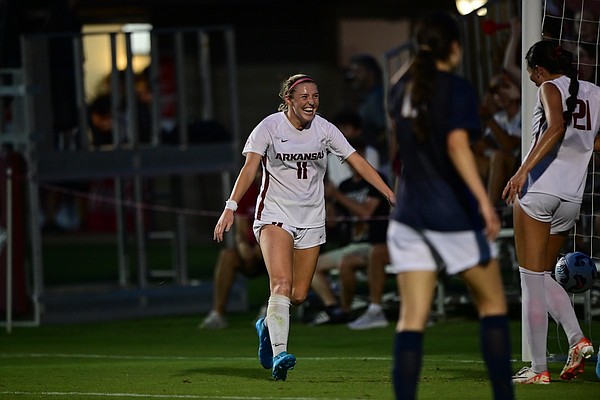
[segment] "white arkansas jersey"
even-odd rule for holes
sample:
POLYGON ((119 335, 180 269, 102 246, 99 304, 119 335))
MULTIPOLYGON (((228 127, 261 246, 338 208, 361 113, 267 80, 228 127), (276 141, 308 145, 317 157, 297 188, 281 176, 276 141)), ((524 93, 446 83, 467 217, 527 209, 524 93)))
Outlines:
POLYGON ((299 130, 294 127, 283 112, 278 112, 267 117, 256 126, 246 141, 242 154, 253 152, 262 156, 263 175, 261 188, 256 207, 255 219, 262 221, 282 223, 299 228, 319 227, 325 225, 324 178, 327 167, 327 156, 329 152, 345 159, 355 151, 335 125, 317 115, 307 129, 299 130))
MULTIPOLYGON (((535 192, 551 194, 567 201, 581 203, 583 196, 588 166, 593 151, 595 138, 600 126, 600 88, 588 82, 580 80, 576 106, 571 123, 568 125, 562 142, 537 164, 529 174, 527 183, 525 187, 525 192, 535 192)), ((532 144, 527 156, 536 144, 547 127, 544 111, 540 100, 539 91, 533 117, 533 133, 532 144)), ((570 79, 565 75, 544 84, 553 84, 561 91, 563 110, 566 110, 566 99, 570 96, 568 90, 570 79)))

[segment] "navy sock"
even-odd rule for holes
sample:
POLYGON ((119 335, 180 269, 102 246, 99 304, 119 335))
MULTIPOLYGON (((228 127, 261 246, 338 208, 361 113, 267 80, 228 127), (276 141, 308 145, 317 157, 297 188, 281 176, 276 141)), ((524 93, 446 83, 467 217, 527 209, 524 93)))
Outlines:
POLYGON ((480 342, 482 355, 487 367, 495 400, 511 400, 515 398, 514 390, 512 381, 511 354, 511 348, 508 318, 505 316, 492 316, 480 318, 480 342))
POLYGON ((423 332, 404 331, 402 332, 397 332, 395 336, 394 353, 394 362, 393 366, 392 377, 395 395, 397 400, 412 400, 416 399, 417 387, 421 369, 423 349, 423 332))

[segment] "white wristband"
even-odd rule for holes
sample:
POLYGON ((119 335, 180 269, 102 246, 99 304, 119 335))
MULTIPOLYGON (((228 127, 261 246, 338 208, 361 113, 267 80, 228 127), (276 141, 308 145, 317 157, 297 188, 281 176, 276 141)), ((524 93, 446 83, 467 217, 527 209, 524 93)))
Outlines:
POLYGON ((225 209, 229 209, 235 212, 237 210, 238 206, 237 202, 233 200, 230 199, 225 202, 225 209))

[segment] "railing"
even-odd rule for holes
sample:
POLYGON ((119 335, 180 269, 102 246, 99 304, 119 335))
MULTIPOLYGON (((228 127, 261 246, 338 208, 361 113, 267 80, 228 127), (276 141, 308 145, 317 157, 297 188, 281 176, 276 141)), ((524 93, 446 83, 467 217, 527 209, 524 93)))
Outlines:
MULTIPOLYGON (((123 179, 132 179, 134 190, 137 273, 135 284, 139 289, 147 286, 146 241, 150 236, 142 212, 143 195, 142 179, 151 177, 192 174, 219 174, 224 187, 222 192, 212 192, 223 197, 231 185, 231 172, 238 167, 239 130, 235 49, 235 36, 231 27, 187 27, 151 31, 151 59, 148 69, 152 101, 148 108, 151 131, 149 140, 141 141, 131 38, 130 32, 107 32, 89 34, 102 37, 109 41, 111 114, 115 122, 120 115, 123 123, 114 123, 111 146, 97 147, 89 140, 90 122, 85 91, 86 77, 84 71, 85 53, 94 50, 84 47, 86 35, 60 34, 38 34, 21 37, 22 69, 1 70, 0 99, 12 109, 12 121, 0 120, 0 143, 11 147, 25 157, 28 168, 25 176, 13 177, 12 183, 18 182, 27 188, 28 211, 26 221, 29 225, 31 253, 32 297, 35 306, 33 324, 40 324, 40 299, 44 292, 44 274, 39 209, 39 191, 41 186, 80 180, 113 179, 115 186, 116 239, 118 250, 119 286, 132 284, 126 255, 123 198, 123 179), (70 99, 75 110, 76 124, 72 130, 60 131, 56 128, 59 115, 52 110, 53 91, 68 89, 53 87, 53 82, 66 80, 52 74, 53 45, 57 40, 70 49, 70 55, 59 60, 74 74, 66 81, 73 86, 74 98, 70 99), (191 137, 194 121, 217 121, 229 135, 211 143, 203 143, 203 138, 191 137), (161 88, 164 66, 158 61, 167 59, 173 68, 171 92, 166 93, 161 88), (124 39, 126 67, 123 72, 117 68, 118 39, 124 39), (166 117, 162 111, 167 95, 173 102, 175 113, 166 117), (163 128, 167 123, 178 128, 170 132, 174 139, 167 141, 163 128)), ((181 215, 176 215, 174 234, 179 244, 172 249, 179 252, 185 251, 185 229, 181 215)), ((174 256, 177 283, 186 284, 188 280, 185 254, 174 256)))

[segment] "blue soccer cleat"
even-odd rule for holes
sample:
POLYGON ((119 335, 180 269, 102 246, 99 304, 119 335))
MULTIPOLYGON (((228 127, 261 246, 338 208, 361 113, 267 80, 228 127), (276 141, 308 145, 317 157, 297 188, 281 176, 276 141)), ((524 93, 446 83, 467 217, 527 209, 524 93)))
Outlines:
POLYGON ((600 378, 600 346, 599 349, 597 356, 596 374, 599 380, 600 378))
POLYGON ((284 351, 273 358, 273 366, 272 375, 275 380, 280 380, 285 381, 287 377, 288 370, 293 369, 296 363, 296 359, 295 356, 284 351))
POLYGON ((268 369, 272 368, 273 364, 273 354, 269 334, 268 330, 264 323, 265 318, 261 318, 257 320, 256 325, 255 325, 259 340, 258 355, 259 361, 263 368, 268 369))

